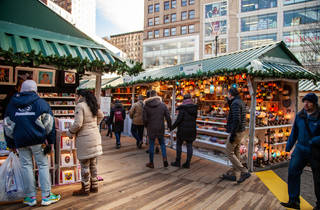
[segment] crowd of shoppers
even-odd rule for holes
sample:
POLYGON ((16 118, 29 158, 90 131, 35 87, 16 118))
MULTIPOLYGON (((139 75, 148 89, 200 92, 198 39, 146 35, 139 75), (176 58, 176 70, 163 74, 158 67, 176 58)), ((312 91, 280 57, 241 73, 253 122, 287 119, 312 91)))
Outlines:
MULTIPOLYGON (((4 117, 4 128, 7 144, 11 151, 15 152, 18 150, 22 168, 25 198, 23 202, 31 207, 37 203, 32 160, 32 154, 39 168, 39 178, 42 194, 42 205, 49 205, 60 200, 60 196, 52 193, 47 155, 51 150, 56 139, 54 118, 48 103, 37 95, 37 84, 32 80, 25 80, 9 101, 4 117)), ((154 147, 156 138, 160 144, 164 167, 168 167, 168 162, 164 137, 166 127, 171 131, 177 128, 176 160, 170 164, 175 167, 181 167, 182 144, 186 141, 187 151, 186 161, 182 166, 184 168, 190 168, 193 151, 192 144, 197 134, 196 123, 198 107, 193 101, 190 94, 184 95, 183 102, 177 109, 178 116, 172 125, 168 108, 154 90, 149 90, 145 101, 140 94, 138 100, 130 109, 129 115, 132 120, 131 132, 136 141, 137 148, 142 149, 144 128, 146 128, 149 142, 149 161, 145 167, 154 168, 154 147)), ((317 205, 313 210, 320 210, 320 110, 317 96, 311 92, 302 99, 304 107, 297 115, 285 150, 289 152, 294 148, 291 158, 288 173, 288 183, 289 201, 280 204, 289 208, 300 209, 300 179, 304 168, 307 164, 311 164, 313 175, 315 192, 317 199, 317 205)), ((100 110, 96 97, 88 90, 78 90, 76 99, 75 118, 67 133, 70 138, 76 137, 77 156, 81 165, 81 189, 73 192, 73 196, 87 196, 91 193, 98 193, 97 166, 97 156, 102 155, 101 136, 99 130, 99 125, 104 116, 100 110)), ((224 179, 241 183, 251 176, 249 170, 240 163, 240 143, 245 136, 246 108, 236 88, 229 88, 227 100, 230 110, 228 115, 226 128, 229 136, 226 146, 226 154, 232 164, 232 168, 221 177, 224 179)), ((125 109, 119 100, 115 100, 109 116, 106 121, 108 128, 108 136, 114 132, 116 139, 116 148, 120 149, 121 145, 120 138, 124 128, 124 121, 126 117, 125 109)))

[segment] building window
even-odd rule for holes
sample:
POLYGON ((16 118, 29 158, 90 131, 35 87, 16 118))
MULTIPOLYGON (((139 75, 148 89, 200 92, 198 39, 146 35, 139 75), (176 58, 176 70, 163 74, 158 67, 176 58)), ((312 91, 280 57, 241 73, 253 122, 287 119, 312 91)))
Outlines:
POLYGON ((196 0, 189 0, 189 5, 194 5, 195 1, 196 0))
POLYGON ((194 19, 195 17, 195 10, 190 10, 189 13, 189 19, 194 19))
POLYGON ((164 29, 164 35, 163 33, 164 37, 166 37, 170 36, 170 30, 168 29, 164 29))
POLYGON ((153 37, 153 33, 154 32, 150 31, 148 33, 148 39, 152 39, 153 37))
POLYGON ((222 34, 226 34, 227 30, 227 21, 225 20, 221 20, 223 21, 217 21, 206 23, 205 24, 205 36, 207 37, 214 36, 222 34))
POLYGON ((176 22, 176 14, 174 13, 175 14, 171 14, 171 22, 176 22))
POLYGON ((319 7, 306 8, 297 10, 285 11, 284 14, 284 25, 285 27, 289 26, 293 26, 307 24, 313 23, 320 22, 320 7, 318 6, 319 7))
POLYGON ((182 35, 187 34, 187 26, 181 26, 181 33, 182 35))
POLYGON ((263 45, 271 43, 277 40, 277 34, 275 33, 273 34, 266 34, 262 35, 252 36, 241 37, 241 49, 245 49, 255 47, 261 45, 263 45))
POLYGON ((155 12, 159 12, 160 10, 160 6, 158 2, 156 5, 155 3, 155 12))
POLYGON ((153 5, 149 5, 148 8, 148 12, 149 14, 153 13, 153 5))
POLYGON ((205 18, 211 18, 221 16, 226 16, 227 14, 227 2, 225 1, 217 3, 213 3, 205 5, 205 18))
POLYGON ((164 4, 164 10, 169 10, 170 8, 169 1, 165 1, 164 4))
POLYGON ((176 34, 176 27, 172 28, 171 29, 171 36, 175 36, 176 34))
POLYGON ((241 12, 246 12, 259 10, 264 9, 277 7, 277 0, 241 0, 241 12))
POLYGON ((277 13, 274 13, 270 14, 256 16, 253 16, 249 17, 241 18, 241 30, 242 32, 249 31, 253 31, 270 29, 278 27, 277 26, 277 13))
POLYGON ((188 12, 184 11, 182 12, 181 13, 181 20, 186 20, 187 18, 187 13, 188 12))
POLYGON ((154 19, 154 23, 155 25, 159 25, 160 24, 160 20, 159 17, 155 17, 154 19))
POLYGON ((189 25, 189 33, 194 33, 195 31, 195 26, 193 25, 189 25))
POLYGON ((204 45, 204 54, 207 55, 215 55, 217 52, 217 54, 226 53, 227 51, 227 42, 226 38, 221 38, 223 39, 218 39, 218 44, 216 49, 216 42, 214 40, 206 41, 204 45))
POLYGON ((151 19, 148 19, 148 26, 153 26, 153 18, 149 18, 151 19))
POLYGON ((155 30, 154 32, 154 36, 155 38, 159 38, 160 36, 159 30, 155 30))
POLYGON ((312 29, 310 30, 295 31, 289 32, 284 32, 283 35, 283 40, 287 45, 289 47, 294 47, 303 46, 307 43, 314 43, 318 45, 320 45, 320 29, 312 29))
POLYGON ((283 0, 283 4, 286 5, 288 5, 300 3, 305 2, 312 1, 314 0, 283 0))
POLYGON ((176 0, 171 0, 171 8, 176 8, 176 0))
POLYGON ((169 23, 170 21, 170 16, 168 15, 164 15, 164 23, 169 23))
POLYGON ((181 6, 187 6, 187 0, 181 0, 181 6))

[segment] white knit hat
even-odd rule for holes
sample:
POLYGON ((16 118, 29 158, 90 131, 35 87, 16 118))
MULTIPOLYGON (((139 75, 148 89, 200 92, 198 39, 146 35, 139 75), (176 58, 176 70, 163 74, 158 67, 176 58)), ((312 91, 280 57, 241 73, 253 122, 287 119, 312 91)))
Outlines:
POLYGON ((32 92, 37 92, 37 85, 35 81, 31 80, 27 80, 23 82, 21 88, 20 92, 29 92, 34 91, 32 92))

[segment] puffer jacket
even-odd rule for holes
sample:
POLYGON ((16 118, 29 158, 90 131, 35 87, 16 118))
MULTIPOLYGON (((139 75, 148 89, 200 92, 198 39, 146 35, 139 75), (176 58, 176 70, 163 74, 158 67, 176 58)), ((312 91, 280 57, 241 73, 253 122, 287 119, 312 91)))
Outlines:
POLYGON ((46 139, 49 144, 54 144, 56 140, 55 126, 54 119, 51 109, 49 105, 45 100, 40 98, 35 92, 23 92, 21 93, 16 93, 11 99, 7 107, 4 118, 4 129, 5 137, 7 144, 8 148, 17 148, 41 144, 45 143, 46 139))
POLYGON ((147 134, 149 138, 163 137, 164 136, 165 128, 164 119, 166 119, 167 123, 168 126, 171 127, 171 120, 170 116, 169 111, 166 105, 162 102, 160 97, 156 96, 149 98, 145 100, 145 105, 143 111, 143 119, 145 127, 147 127, 147 134))
POLYGON ((229 101, 228 101, 230 109, 229 114, 227 120, 227 132, 233 135, 236 133, 245 131, 246 121, 246 110, 245 103, 241 100, 240 96, 236 96, 236 97, 229 101))
POLYGON ((196 138, 196 134, 197 132, 196 127, 196 123, 198 106, 192 103, 190 104, 181 105, 176 109, 179 111, 178 116, 175 122, 172 126, 172 130, 178 127, 177 134, 177 138, 180 140, 189 142, 193 142, 196 138))
POLYGON ((104 116, 102 112, 98 110, 97 116, 93 116, 93 115, 89 107, 85 101, 85 99, 80 99, 76 106, 75 111, 75 119, 73 124, 69 127, 69 132, 76 135, 76 140, 77 156, 79 160, 83 160, 93 158, 103 154, 102 150, 101 141, 101 136, 99 130, 99 125, 104 116))
POLYGON ((286 146, 286 151, 288 152, 292 149, 296 142, 297 142, 296 147, 307 154, 311 154, 311 147, 314 146, 320 147, 320 114, 319 109, 311 115, 308 116, 305 110, 301 110, 296 116, 291 132, 291 133, 286 146), (315 137, 311 138, 306 128, 305 122, 305 118, 308 118, 309 127, 314 136, 315 137))
POLYGON ((131 120, 132 118, 132 123, 135 125, 143 125, 143 107, 144 105, 142 100, 140 101, 139 101, 133 104, 133 105, 129 112, 130 116, 131 120))

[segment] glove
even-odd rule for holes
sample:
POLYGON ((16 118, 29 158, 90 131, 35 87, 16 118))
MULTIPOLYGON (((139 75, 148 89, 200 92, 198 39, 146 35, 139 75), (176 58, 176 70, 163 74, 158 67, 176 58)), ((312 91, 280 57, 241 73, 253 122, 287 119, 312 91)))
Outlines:
POLYGON ((236 134, 232 133, 229 138, 229 142, 232 143, 235 141, 235 135, 236 134))

